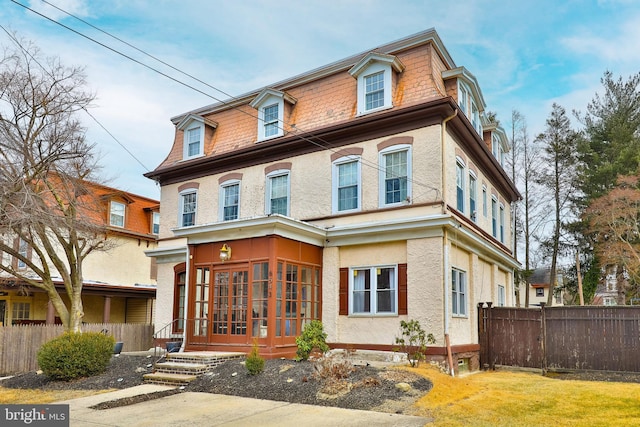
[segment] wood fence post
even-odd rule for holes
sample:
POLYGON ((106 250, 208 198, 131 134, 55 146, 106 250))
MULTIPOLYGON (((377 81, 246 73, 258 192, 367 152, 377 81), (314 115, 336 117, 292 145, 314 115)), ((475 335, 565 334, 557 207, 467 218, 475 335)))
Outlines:
POLYGON ((495 363, 492 355, 493 353, 492 348, 493 344, 492 339, 492 302, 486 302, 487 307, 486 311, 487 315, 486 325, 487 333, 487 358, 490 370, 495 370, 495 363))
POLYGON ((480 347, 480 358, 479 362, 480 366, 480 369, 485 369, 484 364, 486 361, 486 350, 487 346, 486 333, 484 306, 484 302, 479 302, 477 305, 477 311, 478 339, 480 347))
POLYGON ((541 349, 542 359, 541 363, 543 376, 547 374, 547 345, 546 338, 547 334, 546 319, 546 312, 545 308, 546 304, 543 302, 540 303, 541 309, 541 349))

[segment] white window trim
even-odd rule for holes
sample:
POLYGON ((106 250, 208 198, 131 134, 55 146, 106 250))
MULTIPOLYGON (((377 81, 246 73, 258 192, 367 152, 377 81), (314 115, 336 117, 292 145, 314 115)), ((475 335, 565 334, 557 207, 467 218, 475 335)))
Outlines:
POLYGON ((357 115, 359 116, 394 107, 392 106, 392 93, 393 89, 392 84, 392 74, 394 71, 399 73, 403 71, 405 66, 396 56, 372 52, 366 55, 348 71, 350 75, 357 79, 357 115), (366 110, 365 78, 380 72, 384 72, 384 101, 382 106, 366 110))
POLYGON ((238 185, 238 204, 237 209, 238 213, 236 219, 240 219, 241 205, 241 180, 233 179, 224 182, 220 184, 219 189, 219 212, 218 214, 220 222, 226 222, 234 220, 224 220, 224 212, 225 204, 224 206, 225 198, 225 194, 226 188, 231 186, 238 185))
POLYGON ((483 215, 486 219, 488 215, 488 206, 487 189, 486 185, 483 185, 482 188, 482 195, 483 211, 483 215))
POLYGON ((204 125, 202 124, 190 126, 184 129, 183 136, 184 140, 183 147, 183 159, 191 159, 203 156, 204 150, 204 125), (191 131, 199 131, 199 149, 197 153, 193 155, 189 155, 189 135, 191 131))
POLYGON ((198 197, 198 191, 194 189, 189 189, 183 191, 179 193, 180 203, 179 201, 178 224, 179 227, 189 227, 193 225, 189 225, 189 226, 183 224, 184 210, 184 196, 191 194, 195 194, 196 205, 194 211, 194 217, 193 226, 197 224, 198 197))
MULTIPOLYGON (((126 204, 121 202, 114 201, 110 201, 109 206, 109 225, 114 227, 123 228, 125 227, 126 221, 126 204), (114 224, 112 220, 112 216, 114 215, 113 209, 115 205, 119 205, 122 206, 122 225, 116 224, 114 224)), ((120 217, 120 214, 116 216, 120 217)))
POLYGON ((287 207, 286 211, 285 216, 290 216, 290 204, 291 200, 290 195, 291 181, 290 174, 290 170, 286 169, 282 169, 271 172, 266 175, 266 180, 265 209, 265 214, 270 216, 271 212, 271 201, 272 183, 272 179, 283 176, 287 176, 287 207))
POLYGON ((348 297, 349 303, 349 315, 356 317, 379 317, 398 316, 398 295, 399 291, 398 286, 398 273, 399 269, 397 264, 392 264, 388 265, 365 266, 357 267, 349 267, 349 293, 348 297), (395 310, 392 312, 377 312, 377 275, 375 270, 384 268, 394 268, 394 274, 393 288, 394 298, 394 306, 395 310), (355 285, 354 284, 354 272, 359 270, 369 270, 370 272, 372 281, 371 286, 370 304, 371 310, 370 312, 354 312, 354 297, 353 299, 355 285))
POLYGON ((379 163, 380 167, 379 178, 379 208, 404 205, 412 200, 412 151, 412 146, 408 144, 402 144, 389 147, 379 152, 379 163), (407 151, 407 194, 406 199, 395 203, 386 203, 386 169, 385 156, 392 153, 407 151))
POLYGON ((499 236, 498 237, 501 243, 504 243, 506 239, 505 238, 505 208, 504 204, 500 203, 498 209, 498 232, 499 236))
POLYGON ((151 234, 155 234, 155 235, 159 234, 160 222, 160 212, 152 212, 151 230, 151 234), (154 232, 154 227, 156 223, 158 226, 158 232, 154 232), (156 220, 157 217, 157 222, 156 220))
POLYGON ((452 316, 466 318, 469 314, 468 306, 469 302, 469 290, 467 272, 456 267, 452 267, 451 271, 452 275, 451 279, 452 281, 450 288, 452 293, 452 306, 454 298, 457 298, 457 312, 454 312, 453 307, 452 308, 452 316), (464 296, 464 304, 460 305, 460 280, 459 280, 462 274, 464 277, 464 289, 462 293, 464 296), (458 284, 458 288, 456 290, 456 295, 453 295, 453 291, 452 287, 453 283, 453 276, 457 274, 456 283, 458 284))
POLYGON ((253 100, 250 104, 251 107, 258 110, 257 131, 257 142, 264 141, 280 137, 284 135, 284 119, 285 101, 294 106, 297 100, 285 92, 267 88, 261 91, 253 100), (266 137, 265 130, 264 112, 265 108, 275 105, 276 103, 278 106, 278 112, 277 133, 266 137))
POLYGON ((496 197, 492 195, 491 200, 491 233, 493 237, 497 239, 499 234, 499 228, 498 205, 498 201, 496 197), (493 224, 495 220, 495 231, 493 225, 493 224), (494 210, 494 206, 495 208, 495 213, 494 210))
POLYGON ((475 173, 471 170, 469 170, 467 186, 468 186, 469 214, 470 219, 474 222, 477 222, 478 218, 478 179, 475 173), (471 202, 473 193, 473 201, 475 205, 472 210, 471 202), (473 186, 471 185, 473 181, 473 186))
POLYGON ((464 161, 458 156, 456 156, 455 182, 456 182, 455 192, 456 198, 456 209, 464 214, 466 209, 466 197, 467 193, 466 188, 466 166, 464 161), (458 200, 458 188, 461 188, 462 192, 461 196, 462 205, 462 209, 459 209, 460 200, 458 200), (460 174, 461 181, 462 181, 459 187, 458 182, 459 174, 460 174))
POLYGON ((362 187, 361 164, 361 156, 346 156, 335 160, 332 164, 332 211, 334 214, 341 213, 357 212, 361 210, 362 202, 362 187), (339 205, 338 194, 338 166, 346 163, 350 163, 355 161, 357 164, 357 208, 346 210, 338 210, 339 205))
POLYGON ((195 114, 188 114, 179 122, 177 123, 176 128, 183 131, 183 155, 182 160, 184 161, 204 156, 205 136, 205 125, 206 125, 214 129, 218 126, 217 122, 211 120, 195 114), (200 130, 199 139, 200 140, 198 153, 190 156, 188 148, 188 136, 190 130, 200 130))
POLYGON ((506 302, 506 289, 504 285, 498 285, 497 296, 497 306, 505 306, 506 302))

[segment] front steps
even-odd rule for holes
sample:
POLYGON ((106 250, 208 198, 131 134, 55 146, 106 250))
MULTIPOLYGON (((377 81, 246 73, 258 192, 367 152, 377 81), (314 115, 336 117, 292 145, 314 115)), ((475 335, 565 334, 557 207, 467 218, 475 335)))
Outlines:
POLYGON ((165 362, 157 363, 155 367, 155 372, 144 375, 145 383, 164 385, 179 386, 186 385, 197 378, 212 370, 217 366, 229 360, 236 359, 244 359, 246 355, 244 353, 230 352, 184 352, 180 353, 167 353, 165 362))

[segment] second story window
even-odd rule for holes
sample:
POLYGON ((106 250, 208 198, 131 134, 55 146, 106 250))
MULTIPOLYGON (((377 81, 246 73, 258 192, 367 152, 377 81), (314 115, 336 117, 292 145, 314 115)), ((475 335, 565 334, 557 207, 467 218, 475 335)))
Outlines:
POLYGON ((288 172, 276 172, 268 176, 267 177, 267 214, 279 214, 287 216, 289 215, 289 173, 288 172))
POLYGON ((488 214, 488 209, 487 207, 488 203, 487 194, 487 190, 486 186, 483 185, 482 190, 482 194, 483 212, 483 216, 486 218, 488 214))
POLYGON ((334 175, 333 180, 334 184, 333 195, 333 202, 334 212, 354 211, 360 209, 360 164, 359 160, 345 159, 345 160, 334 163, 334 175))
POLYGON ((389 205, 398 204, 406 201, 410 195, 410 183, 409 179, 410 171, 410 148, 404 148, 381 153, 381 164, 382 168, 380 184, 381 188, 381 207, 389 205))
POLYGON ((465 201, 464 202, 465 194, 465 177, 465 173, 464 166, 459 160, 456 164, 456 208, 459 212, 464 213, 465 201))
POLYGON ((237 181, 226 183, 221 186, 221 220, 224 221, 234 220, 239 218, 240 187, 240 183, 237 181))
MULTIPOLYGON (((30 250, 29 246, 27 242, 21 238, 19 238, 18 241, 18 251, 19 255, 25 258, 30 259, 30 250)), ((26 262, 21 259, 17 259, 17 268, 20 269, 25 269, 27 266, 26 262)))
POLYGON ((500 242, 504 243, 505 241, 505 234, 504 230, 505 222, 505 210, 504 205, 500 204, 499 211, 499 220, 500 224, 499 228, 500 232, 499 239, 500 237, 500 242))
POLYGON ((181 205, 180 226, 184 227, 191 226, 195 225, 195 217, 197 205, 197 193, 195 191, 181 194, 181 205))
POLYGON ((469 175, 469 203, 470 217, 474 222, 477 221, 476 201, 477 197, 477 180, 475 176, 471 172, 469 175))
POLYGON ((159 234, 160 224, 160 213, 158 212, 152 212, 152 231, 151 229, 152 234, 159 234))
POLYGON ((111 201, 110 204, 110 216, 109 225, 117 227, 124 227, 125 221, 125 204, 119 202, 111 201))
POLYGON ((492 236, 496 238, 498 237, 498 206, 496 198, 492 198, 491 206, 492 220, 492 236))

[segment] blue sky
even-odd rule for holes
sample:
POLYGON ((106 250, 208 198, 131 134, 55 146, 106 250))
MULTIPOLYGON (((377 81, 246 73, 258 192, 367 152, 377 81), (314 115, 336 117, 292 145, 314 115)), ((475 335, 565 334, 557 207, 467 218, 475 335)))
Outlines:
MULTIPOLYGON (((504 127, 509 127, 512 108, 525 115, 531 137, 542 131, 553 101, 569 110, 585 111, 588 103, 601 88, 600 79, 606 69, 625 79, 640 71, 640 5, 634 0, 566 1, 549 0, 488 1, 330 0, 257 1, 253 0, 47 0, 61 8, 229 94, 238 95, 432 27, 436 29, 457 65, 464 66, 477 77, 489 110, 496 112, 504 127)), ((48 55, 59 56, 66 65, 85 65, 90 89, 98 94, 92 114, 149 169, 154 169, 170 151, 174 130, 169 118, 216 101, 156 74, 27 10, 10 0, 0 0, 0 25, 36 43, 48 55)), ((159 199, 159 187, 141 175, 147 171, 89 117, 83 117, 89 140, 98 144, 105 175, 115 187, 159 199)), ((16 0, 74 29, 181 80, 188 79, 82 23, 59 12, 39 0, 16 0)), ((220 100, 227 97, 191 80, 190 84, 220 100)), ((5 47, 12 42, 0 30, 0 43, 5 47)))

